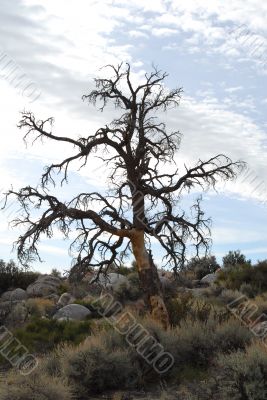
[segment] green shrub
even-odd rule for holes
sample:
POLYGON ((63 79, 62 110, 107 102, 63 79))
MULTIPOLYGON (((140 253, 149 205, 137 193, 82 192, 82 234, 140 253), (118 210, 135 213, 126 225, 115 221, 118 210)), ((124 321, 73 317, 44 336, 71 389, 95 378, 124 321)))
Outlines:
POLYGON ((10 375, 8 379, 6 384, 1 384, 0 391, 0 400, 54 400, 58 399, 63 400, 69 400, 73 399, 70 389, 65 381, 59 380, 54 378, 48 377, 36 372, 32 372, 29 376, 22 376, 19 374, 10 375))
POLYGON ((69 292, 70 288, 68 284, 63 282, 63 283, 60 284, 58 288, 57 292, 59 296, 63 294, 64 293, 69 292))
POLYGON ((29 350, 29 351, 41 353, 51 350, 60 343, 64 342, 68 342, 77 344, 84 340, 91 332, 91 321, 60 321, 48 319, 34 319, 25 326, 25 327, 17 329, 14 332, 15 337, 21 341, 29 350))
POLYGON ((219 322, 221 322, 228 319, 228 311, 220 305, 212 304, 210 300, 198 298, 194 298, 190 292, 185 292, 174 298, 167 300, 167 306, 169 313, 172 326, 180 325, 182 321, 186 319, 193 321, 201 321, 206 323, 210 318, 215 319, 219 322))
MULTIPOLYGON (((133 334, 128 337, 130 342, 110 325, 108 330, 101 329, 93 336, 89 336, 77 346, 65 343, 59 346, 47 357, 43 359, 40 369, 44 375, 65 381, 73 388, 74 398, 81 400, 89 398, 93 395, 115 390, 126 390, 139 389, 155 383, 160 379, 157 373, 136 350, 133 334)), ((165 352, 169 352, 174 358, 174 365, 164 376, 164 380, 179 383, 192 380, 192 385, 199 385, 199 392, 203 397, 186 397, 184 398, 207 399, 221 398, 213 393, 214 388, 212 382, 208 382, 206 388, 201 386, 201 380, 208 380, 214 371, 215 359, 217 367, 224 353, 226 357, 241 349, 245 350, 247 345, 251 343, 252 333, 233 318, 228 321, 220 322, 216 315, 217 310, 212 309, 209 313, 209 319, 205 318, 208 311, 194 312, 197 316, 193 321, 192 316, 180 321, 179 325, 166 331, 155 321, 149 318, 137 320, 141 325, 156 342, 161 344, 165 352)), ((71 327, 68 323, 60 323, 61 329, 60 337, 62 341, 67 338, 76 343, 77 335, 77 328, 71 327), (64 324, 68 325, 69 332, 66 328, 63 329, 64 324)), ((33 337, 43 331, 39 325, 29 331, 33 337)), ((199 310, 206 310, 206 303, 196 300, 194 306, 199 302, 199 310)), ((216 369, 216 374, 220 377, 220 369, 216 369)), ((47 328, 51 331, 56 330, 48 325, 47 328)), ((154 351, 150 348, 151 356, 154 351)), ((57 342, 52 336, 52 341, 57 342)), ((86 336, 89 330, 87 326, 86 336)), ((49 336, 47 330, 45 335, 49 336)), ((158 354, 158 347, 155 351, 158 354)))
POLYGON ((130 285, 130 287, 127 283, 123 283, 113 292, 114 296, 119 302, 124 303, 127 301, 137 301, 141 294, 141 291, 139 287, 138 286, 130 285))
POLYGON ((218 282, 223 286, 229 289, 234 290, 240 290, 241 287, 250 292, 245 293, 248 297, 252 297, 267 290, 267 261, 262 261, 253 266, 249 263, 241 264, 237 264, 233 266, 229 266, 221 271, 218 275, 218 282))
POLYGON ((194 301, 191 293, 185 292, 184 293, 180 293, 177 297, 167 299, 166 304, 169 314, 170 318, 170 322, 172 326, 176 326, 180 324, 181 321, 185 319, 188 315, 192 307, 193 301, 194 301))
POLYGON ((242 264, 244 265, 240 265, 230 266, 220 271, 220 275, 219 273, 217 279, 219 283, 221 282, 223 286, 229 289, 234 290, 239 290, 240 286, 244 283, 251 283, 253 272, 253 267, 249 264, 242 264))

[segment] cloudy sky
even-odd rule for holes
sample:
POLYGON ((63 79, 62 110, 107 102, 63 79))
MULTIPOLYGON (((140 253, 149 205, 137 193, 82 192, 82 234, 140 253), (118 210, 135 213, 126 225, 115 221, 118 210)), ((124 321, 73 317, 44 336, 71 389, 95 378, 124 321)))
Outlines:
MULTIPOLYGON (((265 119, 267 102, 266 86, 267 82, 267 4, 259 0, 212 0, 162 1, 118 0, 88 1, 80 0, 1 0, 0 11, 0 63, 1 143, 0 150, 1 196, 12 184, 15 189, 27 184, 36 185, 45 165, 69 154, 69 148, 47 142, 26 147, 22 139, 22 132, 16 128, 22 110, 31 110, 40 118, 55 117, 55 133, 67 135, 88 135, 112 117, 111 110, 101 114, 81 101, 81 96, 91 91, 93 78, 99 74, 99 68, 107 63, 130 62, 138 80, 153 64, 170 73, 166 83, 169 88, 182 87, 184 92, 180 107, 165 116, 169 127, 182 131, 183 139, 178 160, 194 164, 199 158, 203 159, 218 153, 225 153, 235 160, 241 159, 247 162, 247 170, 233 183, 220 186, 217 193, 205 193, 203 207, 213 221, 212 234, 213 243, 212 252, 220 259, 229 249, 239 249, 253 260, 267 258, 267 186, 265 169, 267 164, 267 124, 265 119)), ((105 172, 96 160, 92 159, 85 170, 78 173, 73 169, 70 179, 70 186, 62 189, 61 195, 66 199, 81 191, 89 191, 98 186, 105 187, 105 172)), ((68 254, 66 243, 58 235, 52 240, 45 240, 39 245, 44 264, 34 263, 34 269, 49 271, 53 266, 63 270, 69 267, 71 260, 68 254)), ((11 204, 0 216, 0 257, 6 260, 16 257, 12 250, 12 244, 19 232, 7 225, 15 214, 16 204, 11 204)), ((160 253, 156 247, 155 253, 158 260, 160 253)))

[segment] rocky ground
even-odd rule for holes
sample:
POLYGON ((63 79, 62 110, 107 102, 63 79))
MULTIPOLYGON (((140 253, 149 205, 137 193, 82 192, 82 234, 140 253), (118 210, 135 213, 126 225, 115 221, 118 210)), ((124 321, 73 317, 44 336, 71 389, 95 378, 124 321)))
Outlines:
MULTIPOLYGON (((196 279, 196 275, 188 274, 175 281, 172 274, 160 271, 160 276, 168 309, 170 314, 172 327, 166 331, 148 318, 139 285, 136 270, 125 273, 110 272, 105 276, 101 276, 98 284, 90 284, 94 276, 89 274, 79 283, 71 283, 66 279, 52 275, 41 275, 25 289, 17 288, 2 293, 0 300, 1 324, 7 327, 19 341, 28 348, 38 359, 40 365, 35 372, 26 378, 7 370, 8 363, 0 363, 4 367, 0 371, 0 400, 39 400, 39 393, 46 400, 68 400, 72 399, 93 400, 166 400, 227 400, 231 398, 241 399, 237 382, 245 373, 248 387, 239 389, 252 391, 258 395, 247 398, 251 400, 261 400, 267 396, 267 357, 262 349, 262 344, 259 339, 266 330, 267 321, 262 321, 257 340, 248 327, 243 325, 240 320, 229 311, 227 305, 244 294, 236 290, 229 289, 229 277, 236 277, 232 272, 222 278, 220 271, 206 275, 200 279, 196 279), (111 294, 116 302, 123 306, 123 312, 130 311, 139 323, 173 355, 175 362, 173 370, 163 378, 155 373, 127 342, 121 333, 117 331, 107 318, 101 317, 92 306, 105 293, 111 294)), ((267 293, 262 292, 258 295, 255 291, 252 300, 257 308, 257 317, 267 310, 267 293)), ((243 284, 242 289, 251 292, 251 286, 243 284)))

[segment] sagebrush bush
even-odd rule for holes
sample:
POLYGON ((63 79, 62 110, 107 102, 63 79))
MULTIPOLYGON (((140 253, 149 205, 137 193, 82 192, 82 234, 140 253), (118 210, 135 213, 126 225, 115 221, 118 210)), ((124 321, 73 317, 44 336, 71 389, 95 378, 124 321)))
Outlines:
POLYGON ((230 399, 263 400, 267 398, 267 358, 266 347, 260 343, 254 343, 244 351, 240 351, 227 355, 220 355, 217 360, 217 365, 220 372, 221 378, 218 382, 221 394, 224 395, 223 399, 230 399))
POLYGON ((249 283, 243 283, 240 287, 239 291, 248 297, 251 298, 255 297, 258 293, 258 289, 256 289, 249 283))
POLYGON ((59 354, 60 348, 61 347, 58 347, 52 352, 44 357, 41 364, 41 370, 45 375, 53 377, 58 377, 62 376, 62 365, 59 354))
POLYGON ((245 348, 252 340, 253 336, 250 330, 245 326, 241 324, 241 322, 235 319, 231 319, 225 322, 224 322, 216 327, 215 334, 215 339, 216 345, 218 352, 230 352, 245 348))
POLYGON ((192 365, 206 368, 210 363, 216 349, 216 343, 213 323, 208 324, 198 321, 193 322, 193 323, 189 320, 182 323, 180 327, 175 328, 173 335, 176 339, 176 343, 177 349, 175 356, 175 360, 177 365, 185 366, 186 365, 192 365))
POLYGON ((207 322, 210 318, 218 320, 219 323, 229 318, 227 310, 220 304, 213 304, 210 300, 203 298, 194 298, 191 293, 186 292, 182 293, 175 297, 167 300, 167 306, 169 313, 170 317, 171 325, 174 326, 180 325, 183 320, 188 319, 192 321, 192 322, 197 321, 207 322))
POLYGON ((71 389, 65 381, 50 377, 45 376, 39 372, 34 372, 27 376, 22 376, 19 374, 11 374, 8 378, 6 384, 1 384, 0 391, 0 400, 58 400, 56 399, 65 400, 72 400, 73 398, 71 393, 71 389))
POLYGON ((212 315, 214 314, 215 308, 211 303, 203 299, 194 299, 188 317, 189 318, 193 321, 194 321, 198 320, 203 322, 207 322, 211 316, 212 315))
POLYGON ((101 393, 105 391, 130 388, 136 385, 137 372, 137 367, 131 362, 129 354, 127 350, 123 350, 116 348, 108 348, 104 336, 99 337, 90 337, 83 343, 76 348, 72 347, 64 347, 61 352, 61 357, 64 373, 69 382, 73 385, 75 393, 82 397, 86 397, 93 393, 101 393))
POLYGON ((243 296, 243 294, 237 290, 225 289, 223 289, 218 298, 224 305, 227 305, 231 303, 236 300, 242 296, 243 296))

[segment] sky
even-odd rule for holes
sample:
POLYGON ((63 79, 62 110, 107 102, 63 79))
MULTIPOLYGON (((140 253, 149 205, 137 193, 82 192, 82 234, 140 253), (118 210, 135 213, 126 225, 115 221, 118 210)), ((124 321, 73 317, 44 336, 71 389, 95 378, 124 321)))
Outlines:
MULTIPOLYGON (((253 262, 267 258, 267 182, 265 173, 267 162, 267 123, 265 119, 267 102, 266 86, 267 82, 267 3, 257 0, 211 0, 164 1, 116 0, 90 1, 78 0, 0 0, 0 104, 1 108, 0 191, 2 203, 6 191, 12 187, 16 189, 26 185, 37 186, 44 166, 70 154, 69 147, 47 142, 26 146, 23 140, 23 132, 17 128, 21 110, 31 111, 40 119, 55 117, 54 132, 70 136, 87 135, 112 119, 113 111, 110 107, 103 114, 82 101, 81 97, 93 88, 93 79, 101 73, 100 68, 107 64, 130 63, 137 81, 155 65, 169 74, 166 83, 167 88, 183 87, 183 95, 179 107, 162 116, 170 129, 178 130, 183 134, 178 159, 189 165, 223 152, 234 160, 241 159, 247 163, 247 168, 234 183, 220 184, 217 191, 203 193, 203 209, 212 219, 212 252, 219 260, 230 250, 240 249, 253 262)), ((69 199, 79 192, 106 187, 106 171, 97 159, 92 158, 85 169, 79 171, 73 166, 68 185, 59 190, 62 198, 69 199)), ((40 253, 44 263, 34 262, 33 268, 45 273, 56 267, 62 271, 69 269, 71 262, 67 244, 57 232, 53 239, 44 239, 40 244, 40 253)), ((13 201, 0 215, 0 259, 17 259, 12 244, 21 232, 8 223, 16 216, 17 206, 13 201)), ((160 247, 154 246, 155 261, 160 265, 160 247)), ((184 196, 184 202, 189 205, 192 198, 184 196)))

